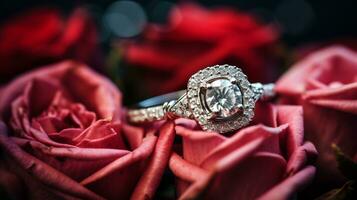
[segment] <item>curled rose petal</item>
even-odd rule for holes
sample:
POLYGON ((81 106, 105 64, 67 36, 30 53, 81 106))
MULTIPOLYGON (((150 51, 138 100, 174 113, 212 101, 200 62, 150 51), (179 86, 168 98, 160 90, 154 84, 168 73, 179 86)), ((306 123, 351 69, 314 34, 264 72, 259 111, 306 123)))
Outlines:
POLYGON ((206 190, 207 192, 208 185, 213 178, 213 175, 211 174, 207 175, 209 176, 205 176, 198 180, 193 183, 179 198, 179 200, 183 200, 198 199, 202 199, 203 197, 202 193, 203 194, 206 190))
POLYGON ((305 142, 304 145, 301 146, 296 149, 291 156, 287 166, 287 175, 289 175, 297 173, 303 167, 307 164, 306 162, 317 159, 316 158, 318 153, 314 145, 310 142, 305 142))
POLYGON ((144 135, 144 131, 140 128, 135 127, 131 126, 124 125, 123 128, 125 130, 124 133, 126 136, 126 138, 129 138, 130 147, 133 149, 138 148, 143 139, 144 135))
POLYGON ((183 159, 178 155, 175 153, 173 153, 170 158, 169 164, 170 168, 175 175, 176 176, 185 181, 194 182, 199 180, 204 179, 204 177, 208 176, 208 172, 204 169, 198 167, 192 164, 191 164, 183 159))
POLYGON ((30 132, 34 138, 40 142, 51 146, 66 147, 74 147, 74 146, 66 144, 56 142, 50 139, 47 134, 43 132, 33 128, 29 128, 30 132))
POLYGON ((146 170, 137 184, 132 196, 131 199, 135 200, 138 199, 152 199, 155 192, 159 184, 169 159, 175 135, 174 128, 174 124, 171 122, 167 122, 169 123, 164 124, 160 129, 159 137, 155 148, 152 157, 146 170))
POLYGON ((93 182, 97 181, 105 176, 107 176, 114 171, 118 171, 122 169, 123 168, 130 166, 130 164, 136 162, 141 159, 149 156, 154 148, 155 143, 157 138, 155 137, 157 136, 150 136, 150 135, 143 139, 143 144, 139 147, 130 153, 124 156, 119 158, 111 163, 107 165, 90 176, 83 180, 81 182, 82 185, 87 185, 93 182))
POLYGON ((282 124, 285 123, 289 123, 289 125, 288 129, 290 129, 284 137, 286 137, 287 143, 283 145, 285 145, 288 155, 290 156, 296 149, 297 148, 302 145, 304 137, 304 131, 303 112, 301 107, 299 106, 279 106, 277 110, 277 121, 282 124))
POLYGON ((83 148, 73 147, 67 148, 49 147, 39 142, 13 137, 12 140, 21 147, 22 146, 30 145, 33 148, 39 149, 40 150, 44 153, 53 156, 64 156, 69 158, 73 158, 81 160, 94 160, 110 158, 117 158, 125 155, 129 153, 131 151, 126 150, 116 149, 110 149, 100 148, 102 149, 94 148, 83 148))
POLYGON ((76 98, 89 108, 97 112, 100 118, 118 120, 120 116, 119 117, 118 109, 120 108, 121 96, 117 91, 116 87, 107 79, 103 79, 100 75, 95 73, 87 68, 78 68, 72 72, 70 71, 64 76, 63 83, 66 87, 74 96, 76 98), (73 82, 77 82, 77 84, 69 84, 73 82))
POLYGON ((176 133, 181 136, 183 137, 183 153, 186 159, 187 160, 192 163, 195 164, 199 165, 202 161, 205 155, 209 152, 220 143, 224 140, 223 136, 219 134, 211 132, 194 132, 191 130, 178 126, 176 128, 176 133))
POLYGON ((284 94, 283 98, 289 98, 294 103, 299 102, 302 94, 309 89, 309 84, 313 81, 322 88, 326 88, 330 82, 351 83, 356 81, 356 72, 357 58, 354 52, 341 46, 332 46, 313 53, 312 53, 303 60, 296 64, 285 74, 279 79, 276 85, 276 91, 281 94, 284 94), (335 74, 331 77, 331 73, 335 74), (309 77, 305 75, 309 73, 309 77))
POLYGON ((247 128, 240 131, 234 136, 229 140, 227 140, 219 145, 212 151, 208 154, 206 158, 201 165, 206 168, 208 168, 211 166, 215 166, 211 163, 216 163, 216 168, 226 167, 230 166, 230 163, 239 162, 237 159, 245 159, 245 157, 254 152, 257 148, 261 146, 264 141, 273 134, 277 134, 281 132, 288 127, 285 125, 278 128, 272 128, 261 126, 256 126, 247 128))
POLYGON ((307 183, 311 182, 313 180, 312 177, 314 177, 315 171, 315 167, 309 166, 296 173, 294 176, 288 178, 278 185, 276 186, 272 189, 257 199, 262 200, 268 200, 272 199, 279 200, 283 200, 292 198, 296 191, 297 191, 307 185, 307 183))
POLYGON ((357 97, 356 93, 357 89, 357 83, 352 83, 347 85, 338 87, 339 88, 329 88, 318 90, 312 91, 303 96, 304 101, 309 101, 310 103, 315 105, 333 109, 353 114, 357 114, 357 97))

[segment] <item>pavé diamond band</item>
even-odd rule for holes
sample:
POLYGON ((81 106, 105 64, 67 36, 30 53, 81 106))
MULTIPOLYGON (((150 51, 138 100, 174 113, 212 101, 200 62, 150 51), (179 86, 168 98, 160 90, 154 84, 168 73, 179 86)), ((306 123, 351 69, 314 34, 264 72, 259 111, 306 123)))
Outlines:
POLYGON ((252 119, 254 115, 254 110, 255 104, 258 99, 266 100, 274 96, 274 84, 268 84, 264 85, 260 83, 251 83, 247 80, 247 76, 243 73, 241 69, 235 66, 227 65, 217 65, 200 70, 189 79, 187 89, 151 98, 139 103, 137 108, 128 110, 128 120, 133 123, 139 123, 148 122, 165 119, 173 119, 182 117, 196 120, 204 130, 222 133, 233 131, 238 129, 248 124, 252 119))

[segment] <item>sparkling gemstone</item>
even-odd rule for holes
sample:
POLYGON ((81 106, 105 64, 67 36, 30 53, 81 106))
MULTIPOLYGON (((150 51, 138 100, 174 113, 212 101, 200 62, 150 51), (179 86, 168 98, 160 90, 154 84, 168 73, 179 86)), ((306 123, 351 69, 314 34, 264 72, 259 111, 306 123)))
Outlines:
POLYGON ((218 79, 210 83, 210 87, 206 89, 205 100, 207 105, 210 111, 214 113, 218 117, 222 118, 231 116, 239 111, 242 104, 242 94, 239 87, 237 85, 226 79, 218 79))

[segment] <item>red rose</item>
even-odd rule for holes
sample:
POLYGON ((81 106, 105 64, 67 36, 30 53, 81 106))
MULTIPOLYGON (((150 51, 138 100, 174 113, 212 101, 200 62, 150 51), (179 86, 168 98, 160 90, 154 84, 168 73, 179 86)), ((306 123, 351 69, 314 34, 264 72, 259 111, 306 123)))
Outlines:
POLYGON ((277 91, 281 96, 281 102, 286 103, 303 104, 306 133, 306 137, 314 143, 320 153, 318 161, 320 178, 325 184, 329 181, 336 181, 339 175, 334 155, 330 144, 335 143, 348 155, 357 161, 357 143, 356 139, 357 121, 357 53, 351 51, 345 48, 337 46, 333 46, 316 52, 311 54, 304 59, 293 66, 277 83, 277 91))
POLYGON ((197 198, 208 199, 250 199, 290 199, 304 186, 314 178, 315 168, 309 164, 310 160, 315 157, 317 153, 312 143, 303 141, 304 133, 303 125, 302 110, 300 106, 280 106, 263 104, 256 107, 255 125, 242 129, 230 137, 211 132, 195 131, 181 125, 176 126, 176 133, 182 137, 182 157, 177 154, 172 154, 169 165, 178 180, 177 189, 181 199, 193 199, 197 198))
POLYGON ((81 9, 77 9, 66 19, 62 17, 58 10, 42 8, 38 8, 29 11, 13 18, 8 21, 0 27, 0 60, 1 64, 0 71, 0 75, 1 83, 20 73, 39 65, 46 64, 66 58, 72 58, 89 63, 93 63, 97 57, 96 55, 97 51, 96 47, 97 39, 97 35, 94 24, 85 10, 81 9))
POLYGON ((123 56, 126 62, 132 65, 146 69, 143 79, 146 84, 144 87, 151 90, 150 93, 159 93, 175 90, 185 85, 190 75, 204 67, 223 63, 239 65, 252 81, 265 81, 270 80, 273 74, 272 61, 274 57, 273 46, 279 36, 273 26, 260 24, 250 15, 233 10, 228 8, 207 10, 196 5, 190 4, 183 4, 172 10, 170 14, 168 24, 163 26, 157 25, 149 25, 143 35, 141 40, 137 41, 127 41, 124 45, 123 56))
POLYGON ((16 195, 28 199, 121 199, 152 197, 158 185, 165 166, 168 161, 173 140, 174 133, 172 124, 166 124, 161 129, 159 138, 154 131, 146 132, 140 128, 125 125, 120 119, 122 114, 121 104, 121 94, 109 80, 95 73, 86 67, 77 63, 67 61, 37 70, 22 76, 7 85, 0 93, 0 118, 5 124, 0 121, 0 146, 4 152, 3 165, 0 165, 0 177, 0 186, 4 187, 12 196, 16 195))

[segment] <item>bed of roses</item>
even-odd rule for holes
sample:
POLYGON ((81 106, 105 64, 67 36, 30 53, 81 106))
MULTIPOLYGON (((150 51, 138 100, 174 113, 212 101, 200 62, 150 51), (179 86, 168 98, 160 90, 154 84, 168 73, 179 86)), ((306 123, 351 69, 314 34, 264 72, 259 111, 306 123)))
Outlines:
MULTIPOLYGON (((97 48, 94 41, 97 35, 84 10, 78 9, 70 17, 64 31, 59 31, 60 18, 50 10, 42 10, 32 14, 29 21, 19 18, 1 28, 0 35, 9 38, 16 37, 11 33, 34 21, 45 19, 37 28, 46 30, 37 41, 15 40, 14 48, 8 49, 0 56, 2 84, 0 88, 0 186, 4 193, 15 199, 156 199, 166 175, 174 189, 174 199, 287 199, 310 197, 306 192, 319 196, 332 189, 339 188, 345 196, 352 195, 343 189, 345 185, 355 190, 357 151, 355 136, 357 128, 357 52, 344 47, 334 45, 307 53, 292 65, 287 72, 279 76, 276 83, 277 98, 269 102, 258 102, 255 109, 255 116, 250 125, 229 134, 202 131, 195 121, 186 119, 166 120, 144 125, 130 124, 126 118, 127 107, 122 100, 126 94, 110 79, 97 71, 97 48)), ((138 95, 144 85, 148 94, 157 94, 181 88, 192 73, 205 66, 228 63, 238 65, 255 81, 272 81, 277 71, 274 67, 277 62, 276 44, 279 37, 277 29, 270 25, 261 24, 249 15, 228 9, 207 10, 193 4, 184 4, 171 13, 168 24, 159 26, 152 23, 146 28, 141 40, 126 40, 117 45, 125 62, 130 68, 147 72, 147 77, 128 76, 124 79, 138 79, 148 82, 136 87, 138 95), (200 23, 210 18, 210 23, 200 23)), ((0 52, 10 44, 0 42, 0 52)), ((334 193, 328 193, 324 198, 338 196, 334 193)))

